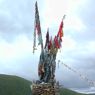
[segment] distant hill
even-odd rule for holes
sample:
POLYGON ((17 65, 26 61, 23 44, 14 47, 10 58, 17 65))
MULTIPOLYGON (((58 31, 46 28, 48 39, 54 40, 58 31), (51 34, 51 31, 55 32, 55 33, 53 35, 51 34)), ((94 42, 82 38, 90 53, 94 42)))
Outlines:
POLYGON ((31 95, 31 91, 30 86, 31 82, 24 79, 16 76, 6 75, 0 75, 0 95, 31 95))
POLYGON ((95 95, 95 94, 83 94, 75 92, 71 90, 69 90, 65 88, 61 88, 60 91, 60 95, 95 95))
MULTIPOLYGON (((33 95, 31 93, 31 89, 30 88, 31 82, 23 78, 17 77, 18 76, 4 75, 0 75, 0 95, 33 95)), ((61 88, 60 91, 60 95, 86 95, 84 94, 80 94, 70 90, 63 88, 61 88)))

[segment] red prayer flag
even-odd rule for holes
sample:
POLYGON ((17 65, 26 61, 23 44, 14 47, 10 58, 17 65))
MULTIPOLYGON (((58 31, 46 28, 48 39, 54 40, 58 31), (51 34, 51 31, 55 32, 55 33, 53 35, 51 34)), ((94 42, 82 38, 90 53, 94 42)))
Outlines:
POLYGON ((36 0, 35 7, 35 27, 37 31, 39 44, 43 44, 42 39, 41 29, 40 24, 39 12, 38 9, 37 2, 36 0))
POLYGON ((62 39, 63 35, 63 21, 62 19, 59 29, 57 36, 61 37, 59 38, 62 39))
POLYGON ((56 48, 60 48, 59 41, 58 43, 58 39, 55 35, 54 41, 55 45, 56 48))
POLYGON ((52 36, 51 38, 48 45, 48 49, 51 49, 52 45, 52 36))

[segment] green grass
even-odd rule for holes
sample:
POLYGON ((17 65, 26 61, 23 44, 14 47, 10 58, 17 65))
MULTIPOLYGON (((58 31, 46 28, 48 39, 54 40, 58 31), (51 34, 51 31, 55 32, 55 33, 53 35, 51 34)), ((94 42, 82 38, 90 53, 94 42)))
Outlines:
POLYGON ((32 83, 22 78, 16 76, 4 75, 0 75, 0 95, 31 95, 31 92, 30 85, 32 83))
POLYGON ((86 95, 84 94, 77 93, 75 92, 70 90, 63 88, 65 89, 61 88, 60 91, 60 95, 86 95))
POLYGON ((95 94, 83 94, 72 91, 65 88, 61 88, 60 91, 60 95, 95 95, 95 94))
MULTIPOLYGON (((0 95, 32 95, 32 93, 30 88, 31 82, 27 80, 26 80, 23 78, 21 78, 16 76, 4 75, 0 75, 0 95)), ((60 91, 60 95, 86 95, 84 94, 80 94, 70 90, 63 88, 61 88, 60 91)))

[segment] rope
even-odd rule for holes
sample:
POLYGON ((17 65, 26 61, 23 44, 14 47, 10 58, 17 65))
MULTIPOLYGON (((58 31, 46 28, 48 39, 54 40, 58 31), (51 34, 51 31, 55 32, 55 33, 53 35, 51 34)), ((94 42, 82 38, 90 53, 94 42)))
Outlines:
POLYGON ((78 75, 79 77, 87 82, 88 82, 89 86, 95 86, 95 82, 91 80, 90 80, 85 76, 77 71, 66 64, 62 62, 59 60, 58 61, 58 65, 60 61, 60 63, 61 63, 67 68, 78 75))

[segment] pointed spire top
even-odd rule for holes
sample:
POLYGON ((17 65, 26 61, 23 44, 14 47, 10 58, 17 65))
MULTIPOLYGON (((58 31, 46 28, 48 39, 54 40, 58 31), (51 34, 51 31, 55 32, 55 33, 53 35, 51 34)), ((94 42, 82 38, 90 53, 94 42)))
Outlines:
POLYGON ((47 32, 49 32, 49 28, 47 28, 47 32))
POLYGON ((37 2, 36 0, 35 6, 37 6, 37 2))
POLYGON ((36 0, 35 6, 37 7, 37 2, 36 0))
POLYGON ((37 0, 36 3, 34 4, 37 4, 37 0))
POLYGON ((65 19, 66 15, 64 15, 62 19, 62 21, 65 19))

